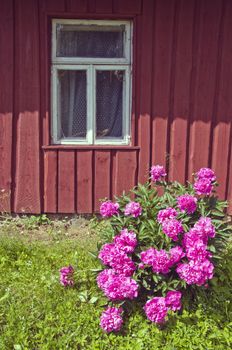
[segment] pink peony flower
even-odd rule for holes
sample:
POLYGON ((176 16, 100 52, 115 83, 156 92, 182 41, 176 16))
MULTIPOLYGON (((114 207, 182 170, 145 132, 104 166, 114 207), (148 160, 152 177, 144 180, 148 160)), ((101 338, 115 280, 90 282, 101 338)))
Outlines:
POLYGON ((194 188, 195 192, 199 195, 210 195, 211 192, 213 188, 212 184, 210 180, 206 178, 201 178, 203 179, 200 179, 194 183, 194 188))
POLYGON ((179 262, 185 255, 185 254, 183 250, 180 246, 176 246, 176 247, 170 249, 169 253, 170 255, 170 264, 171 266, 179 262))
POLYGON ((114 242, 115 244, 118 248, 126 253, 132 253, 134 250, 137 244, 136 234, 132 231, 128 231, 127 229, 123 229, 120 233, 121 234, 114 237, 114 242))
POLYGON ((105 269, 98 274, 97 279, 97 284, 100 289, 104 290, 105 286, 109 284, 107 283, 111 283, 116 275, 116 273, 112 270, 114 269, 105 269))
POLYGON ((67 267, 63 267, 59 270, 60 272, 60 283, 64 286, 72 286, 74 283, 73 277, 74 271, 74 269, 71 265, 67 267))
POLYGON ((116 255, 120 254, 120 249, 113 243, 108 243, 103 245, 99 253, 98 257, 102 262, 105 265, 110 265, 111 263, 114 259, 116 255))
POLYGON ((168 236, 174 241, 177 241, 178 239, 178 234, 183 232, 183 227, 180 221, 179 221, 175 219, 166 219, 162 224, 162 228, 164 233, 168 236))
POLYGON ((214 266, 209 260, 205 259, 204 261, 196 261, 192 260, 188 263, 184 264, 179 264, 179 265, 176 270, 179 275, 180 278, 186 281, 187 284, 192 285, 190 284, 195 284, 199 286, 204 285, 207 281, 208 280, 213 278, 213 274, 214 266))
POLYGON ((120 255, 116 255, 114 260, 113 260, 109 266, 112 267, 115 272, 122 275, 127 276, 132 276, 134 272, 136 269, 135 263, 133 262, 131 258, 129 258, 126 254, 122 252, 120 255))
POLYGON ((102 329, 108 333, 114 331, 119 331, 122 325, 123 321, 121 314, 123 312, 122 308, 110 307, 108 307, 102 314, 100 320, 100 325, 102 329))
POLYGON ((164 167, 159 165, 155 165, 157 166, 152 166, 150 173, 151 175, 151 179, 155 182, 161 180, 161 178, 166 176, 167 175, 164 167))
POLYGON ((198 234, 203 240, 207 238, 214 238, 215 236, 215 228, 213 224, 212 223, 211 218, 206 217, 202 217, 195 223, 194 227, 194 231, 195 229, 198 233, 198 234))
POLYGON ((102 248, 98 255, 99 259, 103 262, 104 265, 107 265, 111 267, 116 273, 125 275, 126 276, 131 276, 134 272, 136 268, 136 267, 133 261, 127 256, 125 252, 118 247, 115 243, 110 243, 112 244, 105 244, 102 248))
POLYGON ((98 285, 103 291, 106 296, 107 297, 111 300, 115 301, 117 300, 132 299, 136 298, 138 295, 138 285, 135 280, 125 276, 116 274, 116 273, 111 270, 105 270, 108 272, 104 273, 103 274, 104 270, 98 275, 97 280, 98 285))
POLYGON ((153 272, 165 274, 169 273, 170 261, 168 253, 164 250, 159 250, 161 251, 156 250, 155 254, 155 258, 152 264, 152 268, 153 272))
POLYGON ((164 297, 154 297, 154 298, 146 302, 144 308, 147 318, 151 321, 157 323, 162 323, 165 321, 165 317, 167 316, 168 309, 166 305, 166 302, 164 297))
POLYGON ((100 213, 102 216, 103 217, 111 217, 118 214, 119 205, 118 203, 114 203, 110 201, 105 201, 107 202, 103 202, 100 207, 100 213))
POLYGON ((150 248, 145 251, 142 251, 140 255, 141 260, 143 264, 152 266, 154 259, 155 261, 156 254, 156 250, 154 248, 150 248))
POLYGON ((166 296, 165 299, 166 306, 173 311, 176 311, 181 309, 181 301, 182 293, 179 291, 169 291, 166 296))
POLYGON ((188 212, 186 213, 190 214, 194 213, 197 207, 197 198, 191 195, 187 194, 186 194, 178 197, 177 198, 178 205, 179 209, 183 212, 188 212))
POLYGON ((167 219, 174 219, 177 215, 178 214, 176 210, 173 208, 169 207, 165 209, 159 211, 157 217, 157 221, 161 224, 167 219))
POLYGON ((198 242, 199 240, 206 244, 207 243, 207 239, 205 240, 203 240, 201 236, 199 234, 198 230, 195 230, 193 227, 190 231, 184 234, 182 244, 185 249, 188 249, 188 247, 191 247, 195 245, 195 242, 198 242))
POLYGON ((131 201, 133 202, 128 203, 125 208, 125 212, 124 212, 126 216, 132 215, 135 219, 136 218, 141 215, 142 211, 142 209, 139 203, 135 202, 131 201))
POLYGON ((201 168, 196 174, 197 179, 199 180, 203 179, 207 179, 211 182, 213 182, 217 179, 216 178, 215 174, 213 170, 209 168, 201 168))
POLYGON ((148 250, 141 252, 140 256, 143 264, 152 266, 152 268, 153 272, 165 274, 169 272, 170 262, 169 256, 167 252, 165 250, 161 250, 159 251, 153 248, 149 248, 148 250))
POLYGON ((198 261, 203 261, 207 258, 212 256, 211 255, 207 250, 207 246, 200 240, 196 240, 193 245, 189 246, 186 247, 186 255, 189 260, 198 261))

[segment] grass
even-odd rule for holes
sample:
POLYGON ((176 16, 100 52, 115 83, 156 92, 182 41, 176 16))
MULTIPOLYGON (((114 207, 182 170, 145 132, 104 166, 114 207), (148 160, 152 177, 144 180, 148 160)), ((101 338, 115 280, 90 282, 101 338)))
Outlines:
POLYGON ((191 349, 201 350, 212 349, 232 349, 232 309, 231 305, 232 269, 232 248, 225 254, 223 272, 220 279, 207 293, 200 296, 197 303, 177 316, 171 316, 168 323, 162 329, 148 322, 145 318, 141 307, 134 311, 126 320, 122 333, 106 335, 99 327, 99 319, 105 300, 96 286, 94 273, 87 270, 96 268, 100 265, 87 252, 96 248, 96 244, 99 238, 95 233, 90 232, 87 221, 81 219, 69 221, 51 221, 47 219, 25 218, 10 218, 0 223, 0 269, 1 273, 0 294, 0 350, 35 350, 39 349, 60 350, 68 349, 115 350, 145 350, 162 349, 169 350, 182 349, 186 350, 191 349), (77 271, 76 275, 74 288, 64 288, 59 283, 59 268, 72 263, 77 271))

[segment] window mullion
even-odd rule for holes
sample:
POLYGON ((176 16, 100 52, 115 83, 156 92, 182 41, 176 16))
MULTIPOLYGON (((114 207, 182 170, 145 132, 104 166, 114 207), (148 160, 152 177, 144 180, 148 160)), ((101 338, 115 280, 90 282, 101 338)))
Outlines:
POLYGON ((92 69, 92 79, 93 83, 92 88, 93 95, 92 96, 92 112, 93 130, 93 142, 95 145, 96 133, 96 67, 93 65, 91 65, 92 69))
POLYGON ((92 85, 93 87, 92 70, 92 66, 89 66, 87 70, 87 76, 88 74, 87 81, 87 140, 88 144, 93 144, 93 119, 92 114, 93 116, 92 106, 93 94, 93 90, 92 85))
POLYGON ((58 88, 57 69, 54 67, 52 67, 52 109, 52 117, 53 115, 52 122, 52 136, 53 142, 57 143, 58 137, 58 128, 59 118, 57 105, 58 99, 58 88))

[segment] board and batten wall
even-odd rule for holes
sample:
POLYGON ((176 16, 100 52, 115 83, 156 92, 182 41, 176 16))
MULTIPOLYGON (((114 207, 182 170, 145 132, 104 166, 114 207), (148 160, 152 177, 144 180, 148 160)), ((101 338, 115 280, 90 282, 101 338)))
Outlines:
POLYGON ((23 213, 91 213, 99 210, 99 199, 120 194, 123 190, 127 191, 138 182, 145 182, 151 164, 162 164, 167 167, 169 180, 175 179, 182 182, 192 179, 192 173, 202 167, 212 167, 216 173, 220 186, 218 190, 220 198, 227 198, 230 203, 230 213, 232 213, 232 158, 231 145, 232 133, 231 129, 232 113, 232 0, 8 0, 0 0, 0 7, 0 211, 23 213), (134 25, 132 120, 132 145, 127 147, 107 146, 74 147, 70 146, 51 146, 49 134, 50 112, 50 18, 131 19, 134 25))

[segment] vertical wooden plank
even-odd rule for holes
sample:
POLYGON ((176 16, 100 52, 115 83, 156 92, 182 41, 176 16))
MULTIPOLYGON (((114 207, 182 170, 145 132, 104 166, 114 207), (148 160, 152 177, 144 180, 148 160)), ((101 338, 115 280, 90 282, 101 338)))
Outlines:
POLYGON ((75 171, 76 173, 75 166, 75 151, 59 151, 58 154, 58 213, 75 213, 75 171))
POLYGON ((96 11, 96 5, 95 1, 97 0, 88 0, 88 12, 91 13, 95 13, 96 11))
POLYGON ((138 119, 140 108, 140 98, 139 100, 140 92, 140 82, 139 80, 141 68, 140 59, 141 61, 141 39, 140 41, 141 32, 140 30, 141 16, 135 16, 133 23, 133 31, 132 44, 133 48, 132 57, 132 87, 131 120, 131 146, 137 145, 138 135, 138 119))
POLYGON ((15 41, 16 45, 15 52, 15 115, 17 119, 16 161, 15 188, 15 197, 14 210, 19 213, 21 212, 32 213, 40 213, 41 208, 40 204, 40 169, 39 126, 40 93, 39 84, 39 54, 38 1, 19 0, 15 2, 15 41))
POLYGON ((41 110, 42 130, 43 128, 42 137, 42 145, 49 145, 51 136, 50 133, 50 122, 51 118, 50 111, 50 78, 51 70, 50 66, 51 48, 51 24, 49 16, 48 18, 48 13, 55 12, 65 12, 65 0, 40 0, 39 5, 39 18, 40 40, 40 83, 41 81, 40 88, 41 101, 40 102, 41 110))
POLYGON ((192 46, 193 26, 194 8, 195 0, 190 0, 187 2, 183 0, 180 0, 177 34, 177 41, 175 51, 175 74, 174 91, 173 120, 170 132, 170 149, 169 172, 169 178, 171 181, 176 180, 185 183, 185 178, 186 154, 188 121, 189 115, 189 107, 190 87, 192 64, 192 46))
MULTIPOLYGON (((231 141, 229 146, 230 148, 230 157, 228 167, 228 185, 227 183, 228 189, 227 195, 228 205, 228 214, 231 215, 232 215, 232 141, 231 141)), ((231 134, 232 136, 232 133, 231 134)))
POLYGON ((218 102, 213 133, 212 162, 212 167, 216 173, 219 184, 217 192, 221 198, 225 198, 227 187, 227 175, 230 164, 230 159, 229 159, 231 135, 232 111, 232 105, 231 101, 232 91, 232 42, 231 38, 232 28, 232 5, 231 1, 227 1, 225 11, 224 10, 225 15, 223 23, 222 38, 221 36, 220 42, 222 46, 222 50, 220 64, 220 77, 218 87, 215 92, 218 97, 218 102))
MULTIPOLYGON (((43 8, 47 12, 65 12, 65 0, 39 0, 39 6, 43 8)), ((78 0, 76 0, 77 3, 78 0)))
POLYGON ((118 196, 122 194, 123 191, 127 192, 132 189, 135 185, 137 166, 137 155, 135 150, 131 151, 123 150, 118 150, 116 153, 116 157, 115 161, 116 161, 114 173, 112 177, 112 179, 114 182, 114 187, 115 191, 114 195, 118 196))
MULTIPOLYGON (((40 41, 40 95, 41 97, 40 102, 42 135, 41 140, 42 145, 49 145, 51 140, 50 129, 50 122, 51 118, 50 111, 50 76, 51 68, 50 70, 51 42, 51 24, 49 16, 48 18, 48 13, 56 12, 65 12, 65 0, 40 0, 39 5, 39 19, 40 41)), ((44 154, 44 181, 43 185, 44 197, 44 202, 43 204, 45 212, 56 213, 58 208, 57 197, 57 181, 58 177, 57 170, 57 152, 46 152, 44 154)))
POLYGON ((101 150, 103 151, 98 150, 100 151, 95 151, 95 163, 94 184, 94 210, 98 212, 100 205, 99 199, 109 198, 110 196, 110 151, 106 150, 106 151, 101 150))
MULTIPOLYGON (((142 5, 142 0, 113 0, 113 3, 114 13, 129 14, 139 14, 141 13, 142 5)), ((143 0, 143 2, 146 2, 146 0, 143 0)))
POLYGON ((68 12, 76 12, 74 13, 79 14, 86 13, 88 8, 88 0, 67 0, 67 8, 68 12))
POLYGON ((93 176, 92 161, 93 153, 90 149, 90 151, 86 150, 80 151, 82 150, 78 150, 77 153, 77 170, 76 168, 77 176, 77 212, 81 214, 84 213, 92 213, 92 194, 93 196, 92 189, 93 176))
POLYGON ((151 108, 151 99, 152 73, 152 53, 153 31, 153 18, 154 2, 151 0, 144 0, 143 5, 142 26, 141 30, 142 30, 141 38, 142 42, 141 72, 141 76, 139 77, 141 89, 140 94, 140 111, 139 118, 138 139, 138 143, 141 148, 139 156, 139 163, 138 182, 144 183, 148 176, 150 165, 150 144, 151 138, 150 138, 151 108))
POLYGON ((45 151, 44 160, 44 212, 49 213, 56 213, 57 211, 57 180, 58 176, 57 171, 57 152, 55 151, 45 151))
POLYGON ((189 178, 191 178, 191 174, 201 168, 209 165, 209 155, 212 150, 210 148, 210 137, 211 123, 213 115, 214 103, 214 94, 216 81, 219 31, 222 7, 222 1, 218 0, 212 1, 207 0, 200 2, 201 10, 200 34, 198 38, 199 48, 197 55, 197 64, 196 81, 194 101, 193 119, 191 120, 190 137, 190 143, 189 174, 189 178))
POLYGON ((12 129, 13 107, 13 69, 14 71, 13 62, 13 1, 1 1, 0 4, 0 79, 1 83, 0 90, 0 212, 11 212, 11 190, 12 180, 11 176, 12 166, 12 129))
POLYGON ((112 13, 113 7, 113 0, 96 0, 96 13, 101 13, 105 14, 104 13, 108 14, 112 13))
POLYGON ((152 164, 156 164, 165 165, 166 161, 167 132, 169 111, 170 89, 171 77, 172 55, 173 31, 175 7, 174 8, 175 2, 171 0, 157 0, 155 10, 155 14, 154 45, 154 49, 153 53, 154 55, 152 64, 154 68, 152 76, 153 81, 152 98, 152 164))

